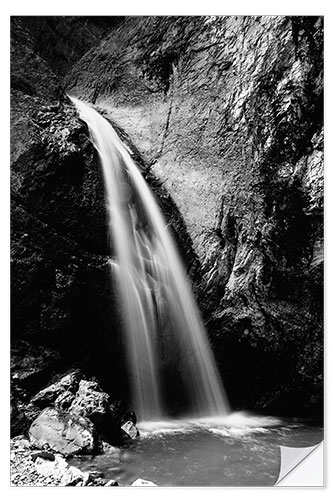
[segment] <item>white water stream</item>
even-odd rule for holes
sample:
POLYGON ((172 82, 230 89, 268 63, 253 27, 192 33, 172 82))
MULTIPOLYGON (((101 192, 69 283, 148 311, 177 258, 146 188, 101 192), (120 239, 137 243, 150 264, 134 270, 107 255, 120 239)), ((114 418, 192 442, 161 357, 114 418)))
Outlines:
POLYGON ((229 406, 200 315, 178 253, 158 204, 131 156, 131 152, 122 142, 109 122, 96 111, 76 98, 71 98, 82 118, 88 125, 94 145, 99 154, 103 171, 111 235, 115 256, 111 271, 116 277, 119 294, 119 302, 128 352, 133 407, 141 421, 162 420, 167 414, 166 391, 173 391, 172 383, 166 381, 166 371, 172 377, 172 370, 180 374, 178 379, 185 388, 190 414, 194 417, 221 416, 229 413, 229 406))

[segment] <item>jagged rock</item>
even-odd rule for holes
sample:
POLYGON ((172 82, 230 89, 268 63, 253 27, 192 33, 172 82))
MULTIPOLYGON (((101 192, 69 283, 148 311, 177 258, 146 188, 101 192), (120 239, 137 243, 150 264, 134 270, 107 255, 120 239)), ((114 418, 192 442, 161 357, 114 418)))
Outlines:
POLYGON ((113 480, 109 480, 105 485, 106 486, 119 486, 118 482, 117 481, 112 479, 113 480))
POLYGON ((135 439, 138 435, 139 437, 139 432, 135 425, 132 421, 126 421, 121 427, 122 430, 124 434, 128 437, 132 439, 135 439))
POLYGON ((94 479, 94 480, 87 484, 88 487, 92 487, 97 486, 101 487, 105 486, 106 481, 104 480, 105 479, 99 478, 94 479))
MULTIPOLYGON (((106 211, 102 172, 86 126, 79 118, 73 105, 64 93, 62 79, 53 72, 74 60, 83 48, 99 38, 106 25, 112 27, 115 19, 97 20, 71 18, 57 19, 14 17, 11 23, 12 51, 11 138, 11 271, 12 341, 15 379, 24 392, 16 396, 24 404, 41 389, 52 376, 79 364, 102 377, 107 384, 116 379, 116 396, 122 398, 127 389, 126 375, 114 289, 110 276, 108 233, 108 216, 106 211), (57 57, 53 57, 54 47, 47 48, 55 35, 53 28, 58 32, 57 57), (61 31, 70 25, 74 32, 67 33, 65 46, 61 31), (77 33, 88 30, 84 40, 77 33), (55 358, 49 357, 50 345, 55 358), (96 29, 96 36, 91 36, 91 29, 96 29), (100 22, 104 28, 99 30, 100 22)), ((164 208, 166 218, 184 244, 178 245, 194 257, 184 224, 175 204, 155 177, 148 173, 148 169, 135 147, 130 145, 164 208)), ((70 399, 60 399, 55 406, 64 410, 70 399)), ((50 394, 45 394, 39 403, 41 408, 48 404, 50 394)), ((24 431, 27 424, 16 426, 15 433, 24 431)), ((129 137, 122 131, 125 142, 130 143, 129 137)))
POLYGON ((31 448, 31 445, 28 439, 23 435, 18 435, 11 439, 11 446, 16 450, 27 450, 31 448))
POLYGON ((322 296, 320 291, 323 281, 321 242, 323 234, 323 155, 322 140, 323 110, 323 21, 321 17, 297 16, 253 16, 159 17, 149 16, 144 18, 126 17, 123 25, 83 57, 66 77, 69 86, 75 94, 98 102, 131 136, 141 152, 150 160, 154 174, 162 179, 179 206, 202 264, 201 271, 194 276, 197 295, 225 382, 236 405, 291 410, 297 402, 301 407, 322 410, 311 403, 318 390, 322 366, 320 360, 323 326, 322 296), (309 357, 305 367, 305 352, 309 357))
POLYGON ((73 466, 69 466, 64 472, 64 473, 61 479, 60 486, 74 486, 81 482, 83 483, 84 478, 84 474, 77 468, 73 466))
MULTIPOLYGON (((137 145, 137 158, 146 157, 151 171, 143 170, 190 265, 196 259, 182 219, 183 216, 203 266, 192 273, 199 302, 223 377, 236 405, 291 410, 297 400, 301 408, 322 408, 318 391, 322 393, 322 243, 323 158, 322 137, 323 19, 315 16, 237 16, 161 17, 126 17, 120 27, 77 62, 66 78, 69 90, 107 109, 137 145), (181 212, 181 218, 169 194, 176 200, 181 212), (163 189, 155 177, 165 182, 163 189)), ((48 340, 69 364, 82 360, 107 380, 121 381, 123 361, 118 341, 118 324, 115 318, 106 239, 107 223, 101 174, 85 126, 80 122, 70 103, 62 96, 61 82, 39 54, 44 39, 36 18, 32 30, 22 18, 13 20, 12 81, 12 276, 13 338, 16 344, 23 337, 34 346, 48 340)), ((18 379, 20 387, 28 387, 32 394, 44 385, 48 370, 41 354, 39 364, 30 356, 18 379)), ((17 358, 25 360, 27 350, 20 345, 17 358)))
POLYGON ((11 436, 15 436, 21 433, 22 432, 24 432, 28 425, 28 421, 25 414, 23 410, 20 410, 16 402, 13 397, 11 397, 10 412, 10 428, 11 436))
POLYGON ((89 471, 89 477, 92 479, 104 478, 104 473, 99 471, 89 471))
POLYGON ((131 411, 126 411, 123 413, 121 413, 121 418, 120 420, 122 424, 127 422, 131 422, 135 425, 136 425, 137 419, 136 415, 134 411, 130 410, 131 411))
POLYGON ((156 484, 151 481, 150 481, 143 479, 139 478, 133 482, 131 486, 157 486, 156 484))
POLYGON ((60 480, 63 476, 67 470, 69 466, 65 459, 61 455, 57 454, 54 461, 46 460, 40 457, 37 457, 35 464, 36 469, 38 473, 44 476, 51 476, 56 479, 60 480))
POLYGON ((42 451, 38 451, 31 453, 31 457, 32 461, 36 461, 37 458, 41 458, 45 460, 55 461, 55 455, 48 451, 44 450, 42 451))
POLYGON ((119 439, 120 429, 117 421, 113 413, 110 408, 110 396, 101 390, 98 383, 95 381, 81 380, 75 398, 68 410, 69 414, 76 416, 83 416, 89 418, 94 424, 100 435, 111 441, 116 441, 119 439))
POLYGON ((81 380, 74 400, 69 409, 70 413, 80 416, 101 418, 106 414, 110 400, 109 395, 104 392, 102 392, 97 382, 85 380, 81 380))
POLYGON ((17 394, 18 399, 21 395, 25 397, 27 393, 34 394, 36 391, 35 387, 45 385, 45 381, 53 370, 56 370, 59 365, 59 354, 55 351, 49 348, 32 345, 25 341, 21 340, 12 343, 11 348, 11 361, 12 393, 17 394), (23 357, 21 353, 25 353, 23 357))
POLYGON ((70 407, 72 403, 75 398, 75 396, 72 392, 68 391, 65 391, 58 396, 54 403, 55 408, 61 411, 66 411, 70 407))
POLYGON ((79 383, 79 373, 76 371, 62 377, 58 382, 53 384, 39 392, 31 399, 31 403, 39 407, 40 408, 44 408, 48 406, 53 403, 57 403, 56 406, 58 406, 60 409, 69 402, 70 396, 68 395, 72 394, 73 396, 71 399, 75 399, 73 393, 75 393, 78 387, 79 383))
POLYGON ((96 448, 97 444, 95 427, 90 420, 84 417, 72 418, 67 415, 61 415, 56 409, 46 408, 33 423, 29 430, 29 435, 32 445, 38 448, 43 449, 47 447, 54 451, 61 453, 66 456, 81 453, 92 453, 96 448))

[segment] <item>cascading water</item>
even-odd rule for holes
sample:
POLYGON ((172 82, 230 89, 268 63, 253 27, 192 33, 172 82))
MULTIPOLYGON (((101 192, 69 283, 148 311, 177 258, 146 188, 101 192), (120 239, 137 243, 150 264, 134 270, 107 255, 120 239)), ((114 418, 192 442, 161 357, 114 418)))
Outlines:
POLYGON ((119 302, 127 341, 131 384, 134 408, 140 420, 157 420, 166 415, 165 392, 174 390, 171 383, 165 388, 166 371, 180 373, 178 380, 184 385, 191 414, 198 417, 224 415, 229 412, 229 406, 197 307, 174 243, 155 199, 139 170, 130 155, 130 151, 122 142, 108 121, 92 108, 75 98, 71 98, 82 118, 87 124, 102 164, 110 226, 116 260, 112 264, 112 271, 116 276, 120 298, 119 302))

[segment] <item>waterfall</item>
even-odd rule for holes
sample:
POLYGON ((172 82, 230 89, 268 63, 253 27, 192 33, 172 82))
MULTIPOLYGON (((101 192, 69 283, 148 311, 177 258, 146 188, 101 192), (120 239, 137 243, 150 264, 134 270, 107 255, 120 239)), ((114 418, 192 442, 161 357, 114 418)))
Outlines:
POLYGON ((116 279, 119 296, 119 304, 126 341, 133 406, 140 420, 158 420, 167 413, 166 393, 183 386, 191 414, 199 417, 223 415, 229 413, 229 406, 203 324, 177 250, 160 209, 151 191, 131 157, 131 152, 118 136, 109 122, 93 109, 76 98, 71 98, 81 117, 88 125, 94 145, 99 154, 103 172, 110 229, 115 257, 112 267, 112 272, 116 279), (172 382, 167 383, 168 373, 172 382), (173 378, 172 372, 178 375, 173 378))

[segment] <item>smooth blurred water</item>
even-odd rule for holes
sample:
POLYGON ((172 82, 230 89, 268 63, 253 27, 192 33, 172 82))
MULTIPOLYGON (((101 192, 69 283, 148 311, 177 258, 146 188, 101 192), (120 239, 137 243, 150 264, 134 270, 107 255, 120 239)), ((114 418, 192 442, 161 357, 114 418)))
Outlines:
POLYGON ((167 416, 170 409, 170 399, 175 399, 176 390, 186 412, 196 416, 209 415, 226 415, 230 409, 203 324, 177 250, 159 206, 136 164, 131 157, 131 151, 122 142, 109 122, 96 111, 78 99, 71 98, 82 118, 87 124, 100 158, 103 172, 110 229, 115 255, 111 268, 118 285, 119 305, 128 355, 128 368, 131 384, 133 409, 141 420, 156 419, 167 416))
POLYGON ((131 485, 138 477, 155 482, 159 486, 269 486, 274 485, 279 475, 280 467, 280 446, 297 447, 307 447, 317 445, 322 439, 322 427, 303 420, 251 416, 245 413, 233 413, 227 417, 218 419, 188 420, 156 422, 149 422, 138 424, 141 433, 140 437, 121 448, 113 448, 105 454, 91 458, 78 456, 70 462, 83 470, 96 470, 103 471, 107 479, 115 479, 122 485, 131 485))

